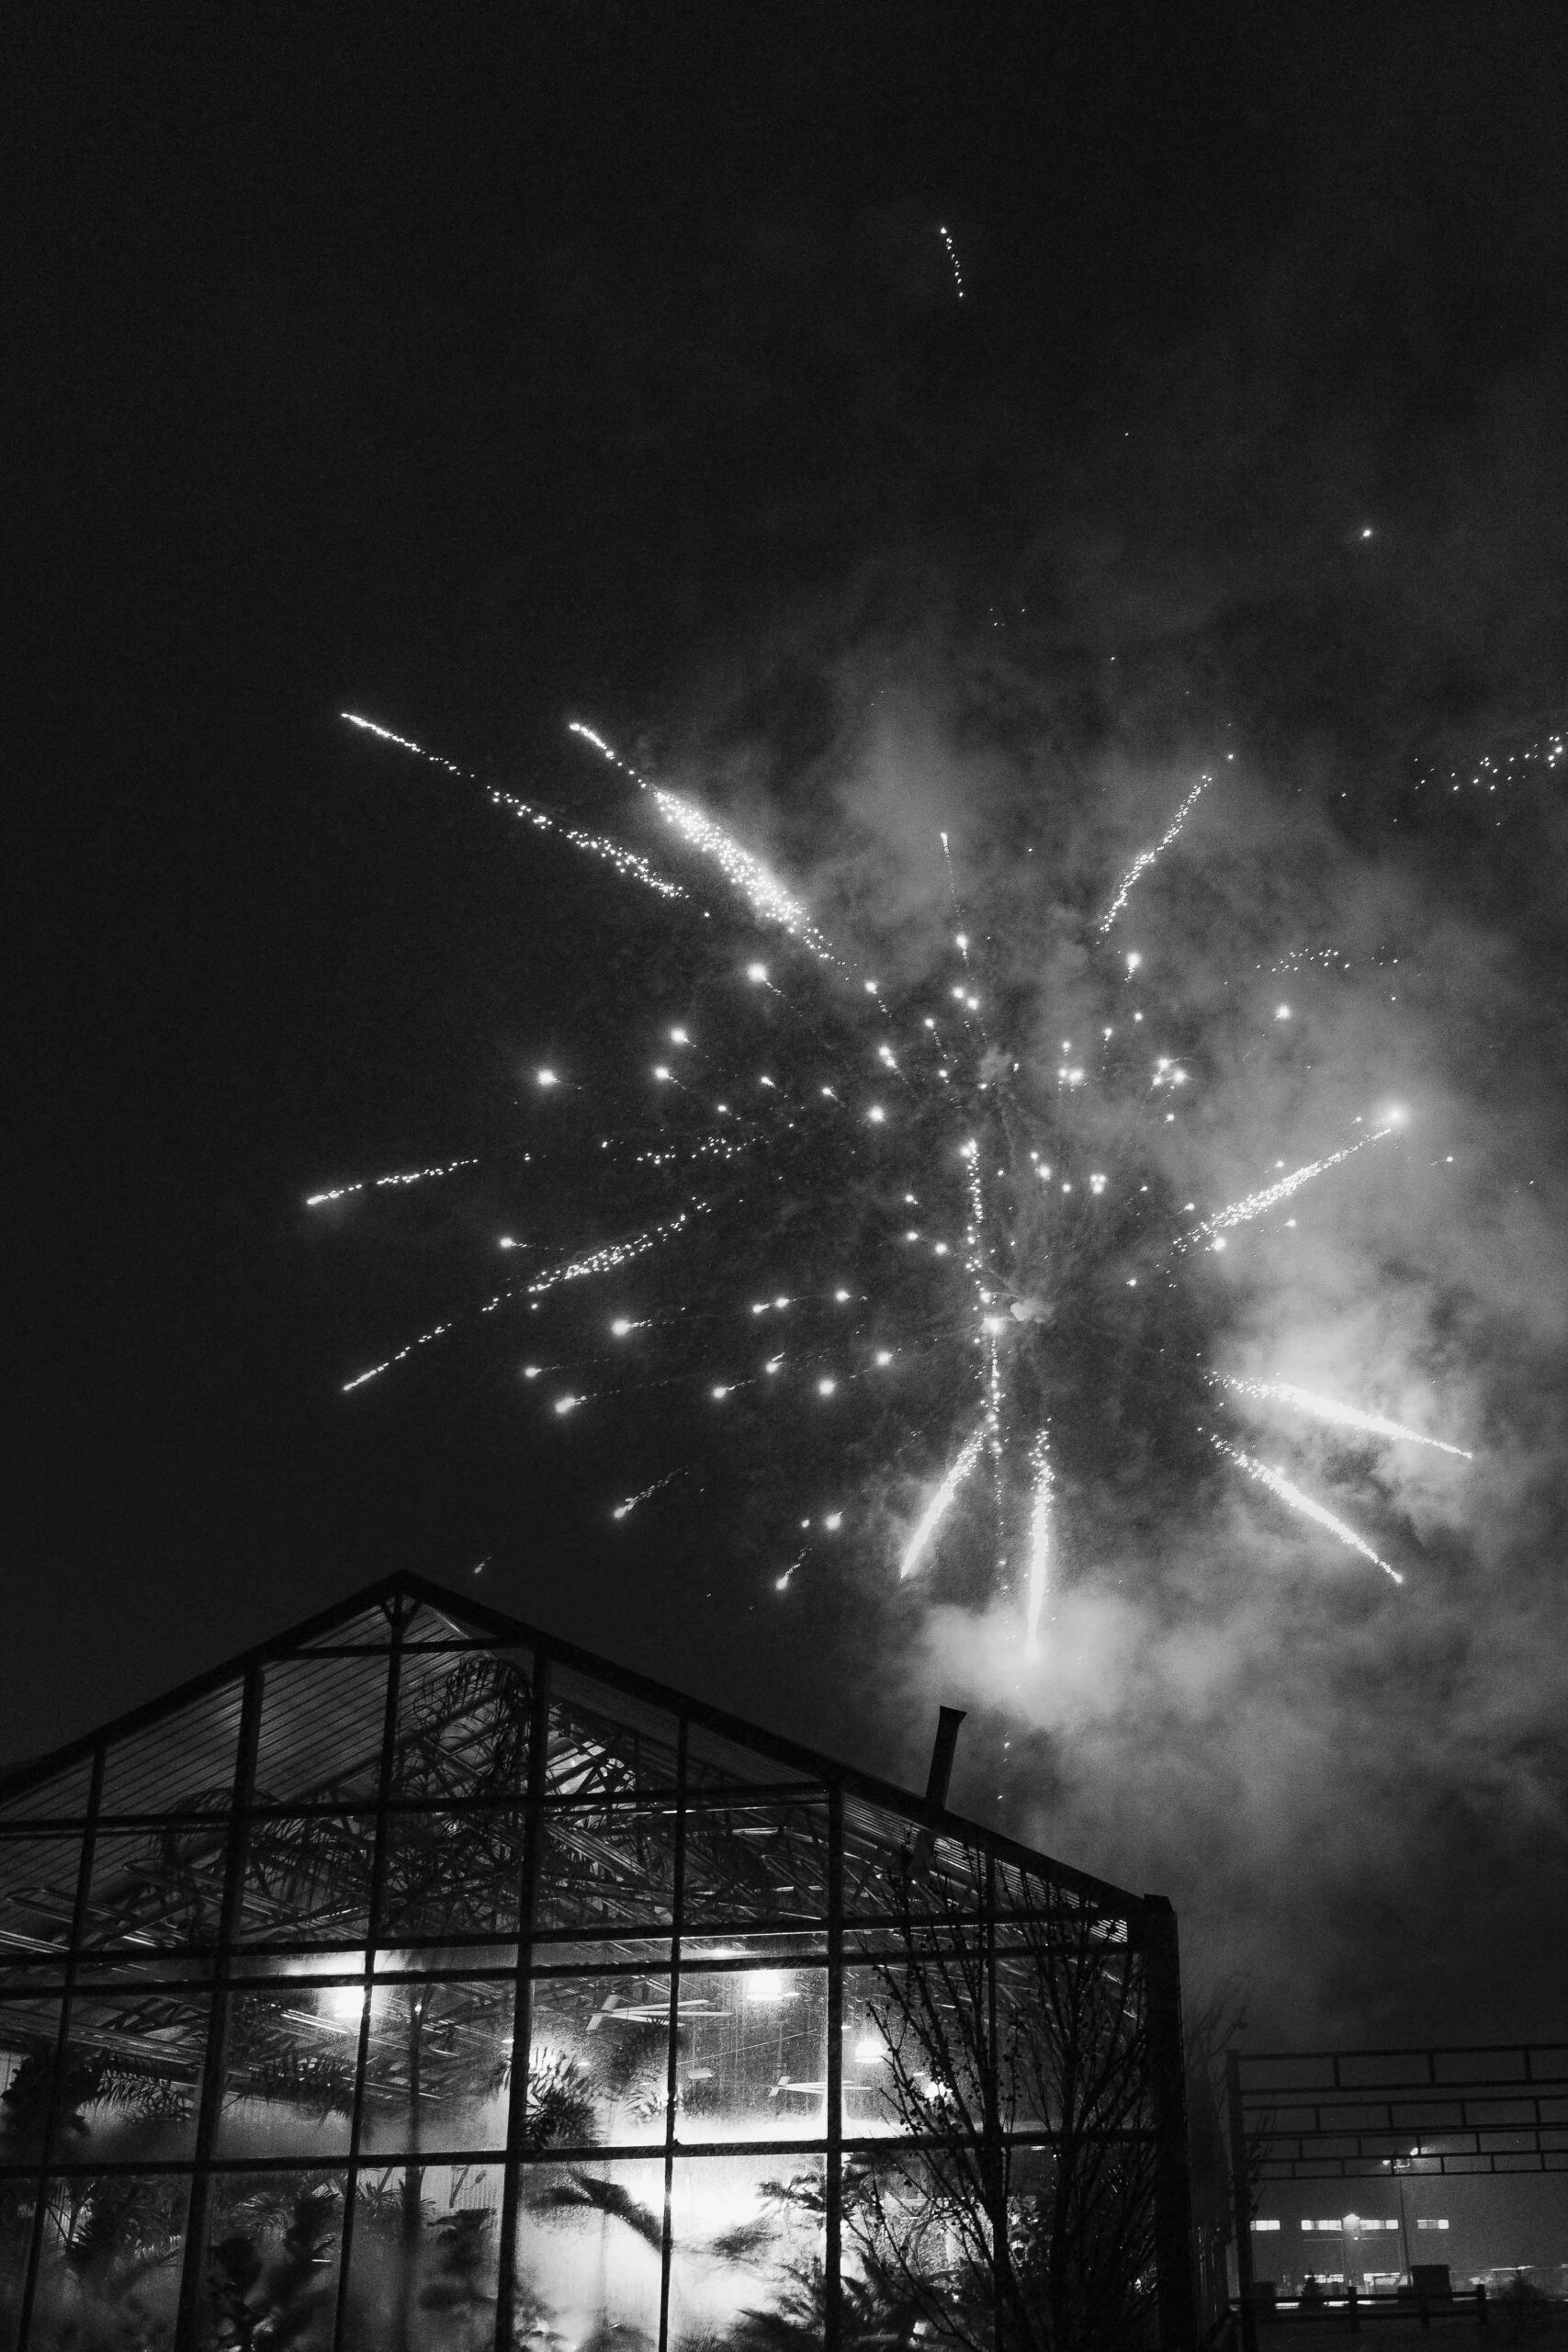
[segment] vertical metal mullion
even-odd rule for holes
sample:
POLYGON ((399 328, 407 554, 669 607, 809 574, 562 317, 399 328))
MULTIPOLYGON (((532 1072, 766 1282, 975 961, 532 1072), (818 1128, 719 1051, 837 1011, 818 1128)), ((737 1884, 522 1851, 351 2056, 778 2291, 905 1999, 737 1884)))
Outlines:
POLYGON ((60 2018, 57 2029, 53 2071, 46 2098, 34 2209, 29 2236, 17 2338, 18 2352, 25 2352, 47 2217, 46 2185, 58 2114, 61 2086, 68 2052, 71 2013, 81 1948, 85 1937, 107 1750, 102 1743, 94 1751, 69 1942, 65 1957, 60 2018))
POLYGON ((840 2337, 842 2175, 843 1897, 843 1792, 836 1781, 828 1791, 828 2034, 825 2075, 826 2087, 825 2229, 824 2267, 825 2289, 824 2352, 838 2352, 840 2337))
POLYGON ((223 1888, 211 1986, 208 2035, 198 2112, 175 2340, 176 2352, 186 2352, 196 2342, 203 2299, 211 2178, 210 2166, 221 2113, 227 2055, 231 1952, 242 1919, 244 1877, 265 1686, 265 1670, 253 1667, 245 1676, 232 1795, 226 1843, 223 1888))
POLYGON ((670 2291, 672 2253, 672 2191, 674 2169, 682 1936, 683 1920, 689 1735, 688 1719, 682 1713, 678 1721, 675 1843, 673 1878, 666 2097, 666 2120, 660 2258, 660 2313, 658 2352, 668 2352, 670 2291))
MULTIPOLYGON (((1145 2039, 1155 2135, 1153 2215, 1158 2331, 1163 2352, 1192 2352, 1199 2335, 1193 2269, 1193 2235, 1178 1922, 1168 1898, 1145 1895, 1133 1928, 1142 1961, 1145 2039)), ((1250 2304, 1243 2304, 1242 2324, 1245 2341, 1250 2304)))
POLYGON ((496 2352, 512 2352, 515 2281, 516 2240, 522 2164, 526 2140, 532 2004, 532 1966, 543 1836, 543 1807, 547 1782, 551 1675, 548 1653, 535 1653, 525 1775, 524 1842, 519 1894, 512 2059, 499 2241, 495 2331, 496 2352))
POLYGON ((1240 2308, 1240 2331, 1244 2352, 1257 2352, 1257 2323, 1250 2242, 1251 2203, 1247 2182, 1246 2119, 1241 2089, 1239 2055, 1234 2048, 1224 2051, 1227 2102, 1227 2133, 1230 2154, 1233 2223, 1236 2250, 1237 2292, 1240 2308))
POLYGON ((1004 2305, 1008 2264, 1006 2182, 1000 2124, 1001 2091, 998 2034, 997 1970, 997 1873, 995 1852, 986 1849, 982 1948, 986 2009, 984 2031, 987 2051, 982 2128, 987 2143, 985 2159, 991 2246, 994 2343, 1000 2352, 1005 2341, 1004 2305))
POLYGON ((400 1598, 393 1605, 375 1813, 371 1879, 367 1908, 361 2013, 357 2035, 355 2069, 339 2249, 339 2271, 332 2341, 333 2352, 341 2352, 347 2311, 371 2016, 374 1961, 384 1912, 387 1827, 400 1697, 401 1651, 409 1611, 400 1598))

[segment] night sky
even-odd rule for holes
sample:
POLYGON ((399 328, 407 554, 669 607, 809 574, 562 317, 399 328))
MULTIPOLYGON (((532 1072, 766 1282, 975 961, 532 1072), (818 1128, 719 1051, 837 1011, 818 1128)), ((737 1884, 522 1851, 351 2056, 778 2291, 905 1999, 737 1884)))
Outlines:
POLYGON ((1560 6, 617 6, 175 13, 39 33, 7 238, 12 724, 14 1431, 0 1755, 47 1749, 389 1569, 407 1566, 888 1776, 919 1785, 939 1698, 971 1707, 954 1801, 1086 1868, 1176 1897, 1195 1984, 1246 1978, 1261 2038, 1492 2039, 1562 2031, 1568 1166, 1567 772, 1539 754, 1568 721, 1568 34, 1560 6), (353 734, 345 708, 650 853, 647 813, 563 731, 578 717, 707 804, 904 987, 931 983, 947 946, 942 824, 1023 1035, 1043 1045, 1079 981, 1063 942, 1202 768, 1225 773, 1148 898, 1139 939, 1182 1001, 1211 1105, 1199 1175, 1242 1191, 1265 1125, 1303 1159, 1396 1092, 1412 1133, 1364 1186, 1323 1196, 1287 1273, 1261 1240, 1193 1310, 1192 1340, 1237 1371, 1303 1373, 1472 1446, 1476 1462, 1302 1452, 1408 1571, 1399 1596, 1136 1413, 1148 1477, 1117 1487, 1085 1455, 1050 1673, 1006 1703, 1010 1620, 959 1573, 899 1597, 884 1529, 773 1589, 799 1441, 729 1448, 682 1388, 598 1423, 552 1424, 502 1318, 355 1397, 344 1377, 490 1287, 498 1230, 562 1244, 615 1224, 579 1169, 526 1173, 540 1062, 608 1070, 693 1001, 717 1008, 757 935, 728 910, 697 948, 660 906, 501 818, 476 786, 353 734), (1252 1058, 1220 990, 1280 946, 1338 949, 1352 973, 1304 978, 1316 1064, 1252 1058), (475 1153, 478 1179, 325 1217, 300 1205, 319 1187, 475 1153), (618 1526, 607 1503, 678 1461, 665 1502, 618 1526))

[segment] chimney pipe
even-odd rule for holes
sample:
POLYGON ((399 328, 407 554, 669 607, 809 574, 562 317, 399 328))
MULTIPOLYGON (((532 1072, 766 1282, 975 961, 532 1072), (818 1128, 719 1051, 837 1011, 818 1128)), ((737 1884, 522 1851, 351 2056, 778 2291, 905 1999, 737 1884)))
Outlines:
POLYGON ((940 1708, 938 1727, 933 1747, 926 1793, 927 1803, 945 1808, 959 1730, 967 1712, 943 1705, 940 1708))

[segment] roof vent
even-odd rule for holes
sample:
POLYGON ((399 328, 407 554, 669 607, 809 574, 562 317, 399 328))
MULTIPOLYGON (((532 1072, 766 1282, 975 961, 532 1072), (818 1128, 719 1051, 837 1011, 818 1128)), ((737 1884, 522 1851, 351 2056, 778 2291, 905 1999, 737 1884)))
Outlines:
POLYGON ((959 1730, 967 1712, 943 1705, 940 1708, 938 1727, 933 1747, 926 1793, 927 1803, 945 1808, 959 1730))

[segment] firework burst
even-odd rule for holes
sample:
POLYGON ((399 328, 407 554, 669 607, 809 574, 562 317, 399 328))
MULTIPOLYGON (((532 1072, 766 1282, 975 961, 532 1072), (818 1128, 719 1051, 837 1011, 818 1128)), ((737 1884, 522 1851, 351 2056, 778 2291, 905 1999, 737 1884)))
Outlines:
MULTIPOLYGON (((886 985, 820 929, 805 902, 695 801, 645 778, 592 728, 570 728, 653 810, 673 868, 488 785, 490 802, 666 903, 693 937, 679 1004, 632 1008, 619 1060, 593 1073, 537 1068, 524 1159, 582 1205, 581 1232, 526 1241, 530 1262, 467 1309, 454 1308, 343 1383, 355 1392, 490 1318, 529 1317, 527 1380, 550 1418, 593 1423, 613 1519, 677 1507, 685 1476, 647 1457, 647 1430, 683 1415, 682 1451, 705 1416, 715 1453, 756 1464, 752 1507, 773 1590, 785 1593, 848 1524, 862 1559, 880 1550, 893 1582, 943 1575, 970 1598, 1014 1607, 1026 1656, 1048 1646, 1052 1601, 1104 1492, 1154 1520, 1197 1480, 1240 1473, 1296 1519, 1400 1581, 1374 1546, 1325 1504, 1205 1424, 1218 1387, 1241 1408, 1265 1402, 1372 1439, 1461 1450, 1353 1401, 1214 1372, 1211 1347, 1223 1315, 1201 1260, 1314 1185, 1348 1182, 1348 1164, 1396 1136, 1399 1114, 1364 1115, 1310 1160, 1228 1202, 1179 1201, 1168 1172, 1170 1133, 1204 1089, 1203 1041, 1182 1018, 1144 975, 1144 954, 1106 943, 1180 836, 1210 778, 1190 784, 1161 834, 1076 916, 1075 1033, 1039 1046, 1037 1001, 1009 989, 999 956, 964 918, 945 833, 940 837, 954 924, 942 959, 916 984, 886 985), (616 1454, 635 1432, 641 1458, 616 1454)), ((310 1205, 459 1174, 467 1159, 311 1194, 310 1205)), ((1338 951, 1293 950, 1269 969, 1332 968, 1338 951)), ((431 760, 409 740, 355 718, 386 743, 431 760)), ((1257 1020, 1289 1020, 1270 1000, 1257 1020)))

